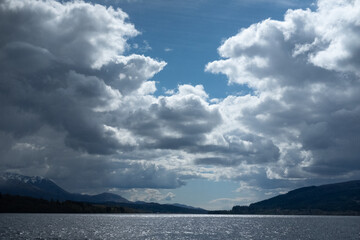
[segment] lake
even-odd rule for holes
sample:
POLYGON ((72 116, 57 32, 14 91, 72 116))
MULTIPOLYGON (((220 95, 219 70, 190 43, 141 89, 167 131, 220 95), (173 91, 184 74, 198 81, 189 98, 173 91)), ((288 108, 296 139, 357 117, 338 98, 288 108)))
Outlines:
POLYGON ((176 239, 280 239, 293 239, 360 239, 360 217, 342 216, 297 216, 223 215, 174 215, 168 214, 164 215, 148 214, 127 215, 105 214, 0 214, 0 239, 167 239, 171 240, 176 239))

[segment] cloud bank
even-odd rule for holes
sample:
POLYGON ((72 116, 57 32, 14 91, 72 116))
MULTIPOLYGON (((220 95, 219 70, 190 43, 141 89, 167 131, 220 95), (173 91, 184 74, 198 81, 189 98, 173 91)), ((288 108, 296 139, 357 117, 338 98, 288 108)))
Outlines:
POLYGON ((317 11, 305 10, 290 10, 285 14, 284 21, 277 21, 268 19, 242 30, 236 35, 226 40, 218 50, 223 59, 209 63, 205 69, 210 72, 226 74, 230 83, 248 85, 256 93, 252 96, 229 97, 220 103, 222 111, 248 132, 272 141, 279 149, 280 157, 268 165, 268 178, 291 179, 355 176, 359 175, 359 143, 358 136, 360 132, 359 117, 359 65, 360 47, 358 39, 360 39, 359 23, 360 1, 325 1, 319 0, 317 11))
MULTIPOLYGON (((238 34, 226 40, 218 49, 221 59, 210 63, 205 67, 208 72, 225 74, 230 84, 248 85, 254 93, 242 96, 230 96, 214 102, 202 86, 182 85, 165 96, 157 96, 154 78, 167 64, 147 56, 132 54, 127 40, 139 34, 122 10, 79 1, 64 3, 54 1, 18 0, 1 0, 0 5, 0 83, 0 139, 1 171, 13 171, 30 175, 45 175, 71 190, 110 189, 119 188, 168 189, 181 187, 191 178, 228 179, 246 184, 246 190, 279 189, 337 179, 350 179, 359 177, 360 135, 360 30, 360 1, 319 0, 316 10, 288 10, 282 22, 268 19, 241 30, 238 34)), ((172 193, 164 198, 153 189, 153 198, 170 200, 176 196, 172 193)))

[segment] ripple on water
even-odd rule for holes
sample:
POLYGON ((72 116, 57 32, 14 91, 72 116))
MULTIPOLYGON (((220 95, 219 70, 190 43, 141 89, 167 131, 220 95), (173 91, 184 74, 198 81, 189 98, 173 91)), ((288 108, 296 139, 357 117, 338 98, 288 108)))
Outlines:
POLYGON ((256 216, 202 215, 138 215, 72 214, 0 214, 0 239, 126 239, 224 239, 327 239, 360 239, 360 217, 336 217, 314 216, 256 216))

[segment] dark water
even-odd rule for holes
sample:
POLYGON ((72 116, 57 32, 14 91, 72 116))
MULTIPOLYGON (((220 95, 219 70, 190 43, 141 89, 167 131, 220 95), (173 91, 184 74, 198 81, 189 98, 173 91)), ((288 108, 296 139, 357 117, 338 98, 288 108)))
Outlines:
POLYGON ((278 239, 325 239, 360 239, 360 217, 308 216, 239 216, 217 215, 137 215, 83 214, 79 215, 69 214, 0 214, 0 239, 172 239, 278 239))

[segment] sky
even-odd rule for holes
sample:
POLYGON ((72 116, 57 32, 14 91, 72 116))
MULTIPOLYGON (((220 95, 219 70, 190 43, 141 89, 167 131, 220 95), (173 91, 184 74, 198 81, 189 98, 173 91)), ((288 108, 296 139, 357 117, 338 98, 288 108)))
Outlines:
POLYGON ((288 0, 231 0, 227 1, 205 0, 194 1, 156 0, 108 0, 72 1, 0 0, 0 172, 13 172, 30 176, 38 175, 49 178, 68 191, 92 194, 106 191, 116 193, 133 201, 152 201, 162 203, 180 203, 208 209, 229 209, 235 205, 245 205, 277 195, 299 187, 360 179, 360 0, 326 0, 310 1, 288 0))

